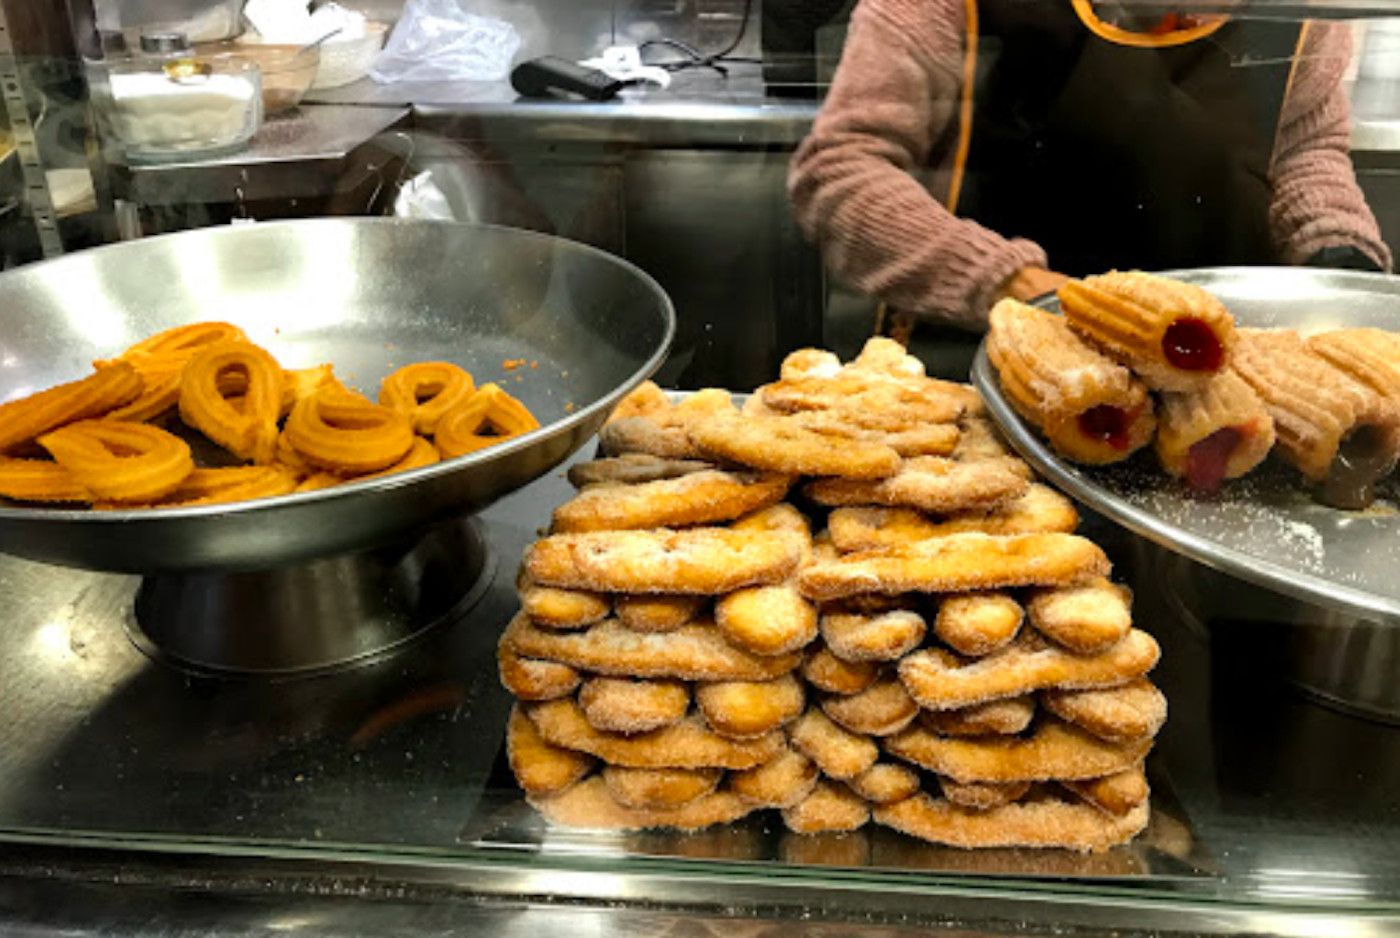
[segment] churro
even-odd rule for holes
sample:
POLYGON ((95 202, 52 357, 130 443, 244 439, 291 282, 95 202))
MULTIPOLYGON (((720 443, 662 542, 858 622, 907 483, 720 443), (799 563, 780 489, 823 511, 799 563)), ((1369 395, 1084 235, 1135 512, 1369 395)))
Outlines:
POLYGON ((1121 818, 1109 818, 1092 806, 1050 798, 1038 798, 980 812, 960 808, 947 801, 920 794, 897 804, 876 808, 872 815, 877 823, 923 840, 965 848, 1004 847, 1057 847, 1085 851, 1096 851, 1129 841, 1147 825, 1148 811, 1145 804, 1121 818))
POLYGON ((49 503, 91 503, 94 499, 94 494, 78 483, 70 471, 57 463, 47 460, 0 457, 0 496, 21 501, 49 503))
POLYGON ((1062 318, 1007 298, 992 309, 986 348, 1007 399, 1021 416, 1038 427, 1055 449, 1079 463, 1106 464, 1123 460, 1151 440, 1156 427, 1147 387, 1123 366, 1106 357, 1076 336, 1062 318))
POLYGON ((1024 635, 1006 648, 977 659, 964 659, 942 649, 926 648, 905 657, 899 664, 900 679, 920 706, 934 710, 955 709, 1044 689, 1086 689, 1122 685, 1150 671, 1161 654, 1157 643, 1149 634, 1133 628, 1120 643, 1097 655, 1078 655, 1024 635))
POLYGON ((668 828, 691 831, 718 824, 727 824, 739 820, 751 811, 751 807, 736 796, 722 790, 699 797, 677 808, 667 809, 646 809, 628 808, 613 798, 602 776, 594 776, 549 797, 532 796, 529 803, 550 823, 573 828, 619 830, 641 830, 655 828, 668 828))
MULTIPOLYGON (((180 384, 179 410, 182 420, 239 458, 264 466, 274 461, 285 376, 281 367, 266 350, 246 342, 225 342, 207 346, 194 355, 184 367, 180 384), (229 399, 230 380, 235 378, 240 401, 237 406, 229 399)), ((372 468, 382 468, 401 456, 411 441, 411 432, 402 449, 394 458, 372 468)))
POLYGON ((1094 690, 1070 691, 1047 691, 1041 694, 1041 703, 1048 711, 1110 742, 1124 742, 1154 737, 1164 724, 1167 716, 1167 702, 1165 696, 1146 679, 1139 679, 1118 687, 1094 690))
POLYGON ((74 482, 98 498, 115 503, 138 503, 155 501, 173 490, 195 469, 189 447, 183 440, 153 426, 114 420, 93 419, 71 423, 41 436, 38 441, 71 476, 74 482))
POLYGON ((1130 604, 1132 596, 1127 589, 1102 578, 1080 586, 1033 591, 1027 600, 1026 607, 1030 623, 1044 636, 1074 652, 1091 655, 1107 651, 1122 640, 1132 627, 1130 604))
POLYGON ((824 774, 836 779, 849 779, 861 774, 875 764, 879 754, 877 744, 869 737, 853 733, 839 726, 818 709, 812 707, 790 725, 787 730, 790 746, 814 761, 824 774))
POLYGON ((717 600, 715 608, 715 620, 722 633, 735 646, 759 655, 778 655, 800 650, 816 637, 818 629, 818 614, 815 606, 802 597, 793 584, 786 583, 773 586, 752 587, 735 591, 717 600))
POLYGON ((820 777, 820 771, 814 762, 794 749, 784 748, 773 758, 754 768, 729 773, 727 782, 728 788, 747 802, 757 807, 787 808, 803 800, 815 787, 820 777))
POLYGON ((620 804, 628 808, 644 810, 670 810, 679 808, 714 792, 723 774, 720 769, 633 768, 618 766, 605 766, 601 774, 609 794, 620 804))
POLYGON ((614 597, 613 604, 618 620, 633 631, 658 633, 673 631, 697 619, 708 602, 707 597, 688 595, 641 594, 637 595, 619 594, 614 597))
POLYGON ((774 732, 754 740, 740 741, 726 739, 710 731, 699 718, 693 715, 671 726, 630 736, 596 730, 588 722, 578 704, 567 698, 530 705, 526 712, 546 741, 554 745, 591 754, 611 765, 645 768, 709 768, 746 769, 762 764, 775 756, 783 747, 782 734, 774 732))
POLYGON ((832 511, 828 521, 828 529, 834 542, 841 552, 851 552, 906 545, 958 533, 982 533, 990 535, 1007 535, 1037 533, 1072 533, 1078 525, 1079 517, 1071 501, 1042 484, 1030 484, 1021 496, 989 511, 971 511, 954 513, 940 519, 911 508, 865 507, 839 507, 832 511))
POLYGON ((600 593, 539 586, 522 573, 517 582, 517 593, 523 611, 535 624, 550 628, 563 629, 575 629, 582 628, 607 618, 613 607, 609 597, 600 593))
POLYGON ((780 501, 785 496, 792 481, 790 477, 771 474, 736 473, 719 470, 707 470, 669 479, 633 484, 606 483, 589 486, 553 511, 553 531, 560 533, 684 526, 729 521, 780 501))
POLYGON ((722 594, 748 586, 779 583, 792 574, 801 558, 801 547, 782 534, 698 527, 690 530, 624 531, 555 535, 539 540, 527 551, 526 566, 533 579, 545 585, 623 593, 722 594))
POLYGON ((821 701, 821 709, 834 722, 853 733, 871 736, 889 736, 904 730, 919 714, 919 708, 897 678, 891 676, 877 680, 866 689, 851 695, 827 697, 821 701))
POLYGON ((1028 484, 1021 471, 999 462, 963 463, 940 457, 907 458, 895 475, 875 481, 845 478, 826 478, 813 481, 804 486, 804 493, 815 502, 829 506, 849 506, 870 505, 914 508, 926 512, 944 514, 955 512, 993 510, 1025 494, 1028 484))
POLYGON ((614 620, 605 620, 582 631, 564 632, 536 628, 524 615, 517 615, 507 627, 504 638, 522 655, 561 662, 582 670, 612 676, 688 680, 764 680, 778 677, 796 668, 799 660, 796 655, 756 656, 729 645, 711 622, 694 622, 668 633, 650 634, 636 632, 614 620))
POLYGON ((851 790, 873 805, 891 804, 912 796, 920 789, 920 780, 918 774, 904 765, 886 762, 873 765, 864 772, 846 781, 851 790))
POLYGON ((598 730, 626 734, 647 732, 675 724, 685 717, 690 705, 690 691, 683 682, 668 680, 639 680, 595 676, 584 681, 579 691, 578 703, 589 725, 598 730))
POLYGON ((783 820, 787 828, 795 833, 806 834, 852 831, 864 826, 870 820, 870 808, 864 800, 840 782, 821 780, 805 798, 793 805, 782 810, 783 820))
POLYGON ((635 484, 679 478, 692 473, 716 469, 715 465, 707 461, 664 458, 641 453, 629 453, 621 456, 599 458, 571 465, 567 473, 568 480, 577 488, 604 483, 635 484))
POLYGON ((981 656, 1005 647, 1019 632, 1024 615, 1023 609, 1014 599, 1003 593, 990 592, 948 596, 940 603, 934 623, 935 634, 955 651, 967 656, 981 656))
POLYGON ((135 400, 142 392, 142 380, 135 368, 124 360, 102 367, 87 378, 54 387, 0 405, 0 453, 12 453, 46 433, 72 422, 101 416, 135 400))
POLYGON ((818 642, 808 648, 801 665, 802 676, 817 689, 830 693, 847 695, 857 693, 869 687, 879 676, 879 663, 871 661, 848 661, 834 655, 824 643, 818 642))
POLYGON ((1055 533, 997 537, 973 533, 952 535, 937 540, 874 551, 856 552, 831 561, 815 562, 799 572, 799 586, 805 596, 822 602, 870 592, 893 594, 913 591, 930 592, 959 592, 1023 586, 1053 586, 1078 584, 1109 573, 1110 565, 1102 550, 1090 541, 1074 535, 1055 533))
POLYGON ((522 713, 520 706, 512 708, 507 727, 507 757, 512 770, 522 789, 529 795, 546 795, 555 793, 572 785, 588 774, 596 761, 590 756, 551 745, 541 737, 531 721, 522 713))
POLYGON ((582 681, 578 671, 567 665, 556 662, 523 657, 503 638, 498 647, 498 664, 501 683, 513 696, 525 701, 539 701, 556 699, 572 694, 582 681))
POLYGON ((909 610, 896 609, 872 614, 834 612, 821 615, 820 630, 827 647, 833 655, 848 662, 881 661, 894 661, 919 646, 925 636, 927 628, 925 621, 919 614, 909 610))
POLYGON ((1061 783, 1068 790, 1108 814, 1120 817, 1145 804, 1150 796, 1150 789, 1143 767, 1139 765, 1103 778, 1077 781, 1065 781, 1061 783))
POLYGON ((382 380, 379 396, 379 404, 410 417, 416 433, 431 436, 446 413, 472 396, 476 389, 471 375, 459 366, 445 362, 421 362, 402 367, 382 380))
POLYGON ((1155 391, 1188 391, 1198 388, 1229 363, 1236 336, 1232 317, 1218 298, 1199 286, 1137 271, 1114 272, 1065 283, 1058 291, 1060 303, 1070 327, 1143 377, 1155 391))
POLYGON ((1183 479, 1193 488, 1208 492, 1216 490, 1223 480, 1238 478, 1259 465, 1267 456, 1276 441, 1273 420, 1263 402, 1250 386, 1232 368, 1221 371, 1195 391, 1162 394, 1160 401, 1158 431, 1153 447, 1162 466, 1171 475, 1183 479))
POLYGON ((985 782, 975 782, 961 783, 945 777, 939 777, 940 789, 948 802, 963 808, 975 811, 986 811, 1012 803, 1024 797, 1031 787, 1031 783, 1027 781, 999 783, 985 782))
POLYGON ((790 722, 802 712, 806 699, 801 683, 790 674, 767 681, 734 681, 701 683, 696 686, 695 697, 699 710, 713 731, 728 738, 739 739, 757 738, 790 722))
POLYGON ((886 750, 891 754, 959 782, 1008 782, 1097 778, 1118 772, 1137 764, 1151 748, 1151 740, 1112 744, 1051 716, 1038 721, 1028 736, 1001 736, 969 738, 939 737, 917 723, 903 732, 885 740, 886 750))
POLYGON ((289 443, 304 460, 314 466, 341 475, 362 475, 386 469, 403 459, 413 447, 416 438, 409 417, 332 385, 317 390, 296 405, 287 420, 285 431, 289 443))
POLYGON ((902 459, 893 448, 884 443, 842 438, 839 447, 830 435, 804 428, 783 417, 744 416, 737 414, 698 419, 689 428, 690 437, 700 452, 706 456, 764 470, 791 475, 824 475, 871 479, 888 477, 898 470, 902 459))
POLYGON ((932 732, 944 736, 965 736, 1010 735, 1021 733, 1029 726, 1036 713, 1035 699, 1029 695, 993 700, 988 702, 950 710, 923 710, 919 717, 921 724, 932 732))
POLYGON ((540 423, 523 404, 493 382, 482 386, 441 415, 434 430, 434 441, 445 460, 476 452, 540 428, 540 423))

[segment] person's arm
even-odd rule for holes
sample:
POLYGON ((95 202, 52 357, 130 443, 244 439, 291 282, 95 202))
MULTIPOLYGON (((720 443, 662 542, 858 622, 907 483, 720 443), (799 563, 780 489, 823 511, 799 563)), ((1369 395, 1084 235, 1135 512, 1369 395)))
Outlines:
POLYGON ((988 309, 1023 269, 1045 267, 1045 253, 1027 240, 1009 240, 969 220, 953 217, 914 175, 924 169, 936 141, 957 122, 963 51, 963 5, 957 0, 862 0, 855 10, 844 52, 828 97, 810 135, 796 152, 789 175, 789 192, 801 229, 821 246, 827 266, 847 283, 896 307, 974 328, 985 328, 988 309))
POLYGON ((1332 261, 1350 253, 1382 270, 1389 270, 1393 260, 1356 180, 1349 154, 1350 128, 1349 106, 1342 80, 1352 53, 1351 31, 1345 24, 1310 22, 1281 115, 1270 174, 1273 191, 1270 216, 1272 234, 1281 259, 1290 264, 1322 263, 1331 266, 1360 266, 1332 261))

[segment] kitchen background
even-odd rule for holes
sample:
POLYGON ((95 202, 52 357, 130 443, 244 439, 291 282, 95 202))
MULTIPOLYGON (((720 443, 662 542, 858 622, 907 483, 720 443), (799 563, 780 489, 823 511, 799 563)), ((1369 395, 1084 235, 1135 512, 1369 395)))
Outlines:
MULTIPOLYGON (((179 32, 196 42, 226 43, 242 31, 241 0, 70 0, 65 4, 3 0, 0 4, 0 79, 7 139, 0 168, 0 260, 7 266, 106 241, 214 224, 331 214, 414 215, 504 224, 558 233, 625 256, 656 277, 675 301, 681 325, 674 353, 660 380, 677 387, 750 387, 773 373, 784 350, 817 342, 848 355, 871 330, 875 309, 824 276, 819 259, 794 226, 783 189, 788 160, 815 117, 821 90, 838 60, 851 0, 459 0, 465 11, 511 24, 520 41, 514 62, 545 55, 582 60, 615 45, 642 45, 649 61, 682 62, 690 50, 728 50, 725 61, 673 71, 670 88, 630 91, 608 102, 519 100, 506 79, 381 82, 365 77, 334 87, 296 88, 297 104, 265 115, 249 142, 229 152, 152 162, 128 157, 114 121, 104 118, 104 90, 145 34, 179 32)), ((1356 122, 1353 147, 1358 174, 1391 244, 1400 249, 1400 19, 1359 21, 1351 79, 1356 122)), ((403 0, 342 0, 372 23, 393 24, 403 14, 403 0)), ((263 60, 263 100, 281 77, 263 60)), ((339 53, 328 41, 307 77, 339 53)))

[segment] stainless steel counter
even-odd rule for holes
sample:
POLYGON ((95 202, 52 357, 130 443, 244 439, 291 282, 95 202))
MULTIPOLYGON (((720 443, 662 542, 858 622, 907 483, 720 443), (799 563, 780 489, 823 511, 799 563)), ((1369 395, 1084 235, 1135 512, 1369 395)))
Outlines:
POLYGON ((1159 824, 1146 843, 1161 858, 1145 864, 1140 850, 1085 857, 1055 852, 965 852, 931 847, 882 830, 816 840, 786 835, 772 816, 694 836, 587 837, 548 832, 524 806, 499 753, 509 699, 497 682, 493 645, 515 606, 511 588, 516 558, 569 488, 555 473, 493 507, 481 519, 500 561, 489 591, 464 620, 438 631, 401 656, 333 677, 282 683, 224 682, 185 676, 142 657, 122 631, 136 581, 0 559, 0 587, 6 598, 0 641, 0 794, 0 931, 13 934, 248 934, 295 928, 314 934, 442 933, 472 925, 510 934, 708 934, 735 917, 782 923, 775 936, 850 925, 1002 932, 1400 933, 1400 730, 1323 710, 1273 676, 1269 630, 1234 622, 1201 621, 1189 606, 1191 571, 1101 521, 1087 525, 1137 592, 1136 619, 1158 636, 1165 654, 1156 675, 1173 708, 1152 764, 1159 824))

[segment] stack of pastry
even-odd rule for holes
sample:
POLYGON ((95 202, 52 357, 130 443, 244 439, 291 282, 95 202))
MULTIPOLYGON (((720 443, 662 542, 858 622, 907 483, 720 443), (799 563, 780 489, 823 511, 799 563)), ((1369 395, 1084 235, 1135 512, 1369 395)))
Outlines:
POLYGON ((1102 464, 1120 461, 1152 441, 1162 468, 1196 488, 1209 491, 1256 468, 1274 448, 1315 487, 1319 500, 1336 507, 1361 509, 1371 502, 1373 485, 1391 472, 1400 456, 1400 337, 1377 329, 1336 330, 1306 338, 1288 329, 1237 329, 1221 301, 1202 288, 1141 272, 1115 272, 1068 283, 1059 292, 1063 318, 1007 299, 993 309, 987 348, 1009 402, 1022 416, 1039 427, 1053 447, 1077 463, 1102 464))
POLYGON ((528 550, 520 581, 522 610, 501 639, 502 680, 522 702, 511 718, 508 749, 513 769, 534 804, 552 823, 589 827, 697 827, 729 821, 758 808, 777 808, 788 828, 799 833, 855 830, 873 820, 925 839, 967 847, 1018 844, 1095 849, 1130 839, 1147 821, 1147 794, 1141 763, 1165 714, 1162 696, 1142 678, 1157 660, 1156 644, 1128 624, 1127 597, 1105 580, 1109 563, 1097 547, 1074 534, 1076 511, 1001 446, 970 387, 932 380, 897 344, 876 339, 849 365, 815 349, 790 355, 779 381, 759 389, 739 412, 725 391, 702 391, 675 405, 650 385, 626 399, 601 433, 602 457, 570 471, 581 493, 554 512, 553 531, 528 550))

